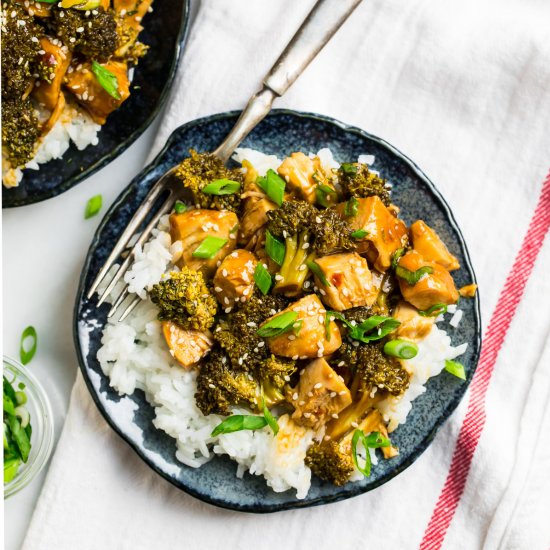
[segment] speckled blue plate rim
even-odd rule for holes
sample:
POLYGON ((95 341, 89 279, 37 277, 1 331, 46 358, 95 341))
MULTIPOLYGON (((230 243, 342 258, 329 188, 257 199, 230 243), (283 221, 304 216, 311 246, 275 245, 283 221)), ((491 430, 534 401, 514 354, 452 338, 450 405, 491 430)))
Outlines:
POLYGON ((177 47, 167 80, 156 106, 147 119, 137 128, 122 142, 109 153, 96 162, 89 166, 81 172, 71 177, 54 189, 18 200, 13 200, 9 205, 2 201, 2 208, 14 208, 28 205, 44 201, 55 197, 67 191, 98 171, 111 162, 130 147, 142 134, 157 116, 164 105, 176 74, 177 69, 182 52, 188 36, 190 20, 190 0, 180 0, 184 3, 183 8, 182 19, 177 38, 177 47))
MULTIPOLYGON (((481 345, 481 319, 479 290, 474 298, 475 341, 468 343, 476 349, 467 376, 455 398, 451 400, 432 429, 404 462, 366 487, 357 485, 344 493, 303 501, 296 499, 286 503, 254 505, 243 505, 214 498, 184 485, 165 473, 143 453, 139 446, 133 443, 115 423, 104 408, 88 375, 86 362, 81 352, 78 330, 78 320, 79 306, 85 298, 85 283, 93 254, 99 242, 101 233, 110 220, 112 214, 126 199, 129 191, 157 167, 163 157, 182 131, 198 126, 239 115, 241 111, 229 111, 208 116, 191 121, 175 129, 155 159, 137 175, 121 193, 106 213, 95 233, 88 251, 81 275, 74 308, 73 325, 73 337, 80 369, 91 396, 103 417, 111 427, 138 455, 150 468, 177 488, 202 501, 224 509, 248 513, 270 513, 327 504, 355 497, 375 489, 388 482, 411 465, 427 449, 438 431, 455 410, 465 394, 477 368, 481 345)), ((376 142, 404 161, 424 183, 434 199, 440 204, 457 236, 464 255, 465 263, 461 266, 467 270, 473 284, 477 282, 468 249, 461 231, 448 204, 432 182, 416 163, 388 142, 361 129, 325 115, 288 109, 273 109, 267 117, 272 117, 288 115, 304 119, 312 119, 335 125, 344 131, 352 133, 376 142)))

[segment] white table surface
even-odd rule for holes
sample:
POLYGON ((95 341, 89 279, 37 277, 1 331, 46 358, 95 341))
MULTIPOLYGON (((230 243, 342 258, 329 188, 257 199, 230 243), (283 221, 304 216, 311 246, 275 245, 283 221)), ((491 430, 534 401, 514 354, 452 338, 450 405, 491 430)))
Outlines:
MULTIPOLYGON (((18 360, 21 331, 28 325, 34 325, 38 335, 38 350, 29 367, 45 388, 50 398, 54 416, 56 443, 59 437, 67 411, 70 394, 78 367, 72 336, 72 311, 81 270, 92 237, 105 212, 122 190, 140 170, 149 154, 159 121, 158 117, 154 124, 124 153, 109 165, 64 194, 41 203, 3 211, 3 353, 18 360), (103 194, 103 206, 99 215, 87 220, 83 219, 87 199, 97 194, 103 194)), ((20 548, 47 471, 47 466, 32 483, 21 492, 5 501, 4 518, 4 550, 16 550, 20 548)))

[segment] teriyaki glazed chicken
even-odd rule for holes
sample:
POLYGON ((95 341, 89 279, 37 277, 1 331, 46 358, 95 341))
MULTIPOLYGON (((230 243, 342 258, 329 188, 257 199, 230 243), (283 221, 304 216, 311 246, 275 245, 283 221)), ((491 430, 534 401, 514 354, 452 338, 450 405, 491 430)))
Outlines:
MULTIPOLYGON (((453 347, 443 324, 456 327, 460 321, 459 298, 474 296, 475 284, 457 290, 452 274, 461 265, 427 220, 417 220, 408 227, 400 217, 399 205, 392 204, 391 186, 370 166, 376 159, 363 154, 357 162, 338 163, 327 148, 314 155, 295 151, 283 160, 250 149, 238 149, 234 157, 241 167, 229 169, 213 156, 192 151, 177 170, 190 201, 176 203, 174 211, 162 220, 152 239, 142 249, 138 247, 132 268, 124 275, 131 291, 144 299, 124 322, 111 321, 105 330, 98 358, 113 387, 125 395, 141 387, 155 410, 154 425, 174 438, 177 459, 196 468, 216 455, 227 454, 238 463, 236 475, 261 474, 276 492, 296 488, 298 498, 306 497, 313 475, 339 486, 369 476, 380 459, 390 460, 399 454, 390 434, 405 421, 413 399, 425 391, 426 381, 444 370, 465 379, 465 368, 454 359, 465 351, 467 344, 453 347)), ((461 383, 450 376, 448 383, 461 383)))

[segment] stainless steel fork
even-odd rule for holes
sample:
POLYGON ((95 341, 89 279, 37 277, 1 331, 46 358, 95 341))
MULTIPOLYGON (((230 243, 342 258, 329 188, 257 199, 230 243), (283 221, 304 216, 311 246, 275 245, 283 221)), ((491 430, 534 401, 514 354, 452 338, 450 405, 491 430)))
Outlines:
MULTIPOLYGON (((241 142, 264 117, 268 114, 275 99, 283 95, 336 32, 362 0, 319 0, 264 79, 262 89, 252 96, 235 125, 225 139, 213 153, 225 163, 241 142)), ((163 175, 155 184, 130 221, 89 289, 87 297, 91 298, 116 262, 122 258, 122 263, 99 298, 97 305, 101 305, 111 293, 132 263, 135 247, 143 245, 148 239, 161 217, 171 211, 176 200, 186 200, 188 191, 175 176, 177 165, 163 175), (140 227, 154 210, 154 214, 140 234, 140 227), (153 208, 165 197, 158 209, 153 208), (134 244, 135 234, 140 236, 134 244)), ((108 315, 112 316, 130 294, 126 285, 114 300, 108 315)), ((129 303, 119 319, 125 319, 141 300, 136 295, 129 303)))

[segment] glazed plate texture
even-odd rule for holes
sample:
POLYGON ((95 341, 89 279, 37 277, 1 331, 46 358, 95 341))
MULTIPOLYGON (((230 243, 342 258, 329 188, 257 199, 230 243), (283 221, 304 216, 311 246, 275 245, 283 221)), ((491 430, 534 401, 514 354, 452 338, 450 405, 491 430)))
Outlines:
POLYGON ((143 21, 144 28, 139 39, 150 47, 149 52, 134 69, 134 74, 130 89, 131 95, 118 110, 112 113, 98 135, 99 143, 80 151, 72 143, 61 159, 57 159, 41 165, 38 171, 27 169, 18 187, 2 189, 2 200, 3 208, 15 207, 39 202, 59 195, 85 179, 116 158, 130 146, 146 129, 161 109, 176 73, 177 64, 185 41, 189 18, 189 0, 159 0, 153 3, 153 11, 147 14, 143 21))
MULTIPOLYGON (((454 346, 467 341, 468 349, 459 359, 466 366, 467 378, 464 382, 445 372, 429 380, 426 392, 415 400, 406 422, 392 433, 392 441, 400 450, 399 456, 389 460, 380 460, 369 478, 337 487, 314 478, 308 497, 297 501, 294 490, 276 494, 266 484, 263 478, 247 474, 241 480, 235 476, 237 464, 224 457, 217 457, 199 469, 190 468, 178 462, 175 456, 175 445, 171 437, 153 427, 154 412, 139 389, 131 396, 120 397, 111 387, 96 358, 109 307, 105 304, 97 308, 97 296, 87 301, 86 292, 131 217, 158 178, 187 155, 189 147, 201 151, 211 151, 220 143, 236 121, 238 113, 232 112, 199 119, 176 129, 158 157, 135 178, 117 199, 101 223, 88 252, 75 305, 74 336, 81 369, 90 392, 100 411, 115 431, 128 442, 150 467, 177 487, 206 502, 235 510, 261 513, 323 504, 349 498, 377 488, 397 475, 414 462, 432 441, 437 431, 458 405, 475 371, 479 354, 481 329, 478 298, 461 300, 463 318, 457 329, 448 329, 454 346)), ((401 207, 401 216, 409 224, 418 219, 427 220, 460 261, 461 269, 453 273, 457 288, 476 281, 464 240, 448 206, 427 176, 410 160, 386 142, 361 130, 323 116, 286 110, 274 110, 245 140, 242 146, 283 157, 294 151, 315 152, 324 147, 330 148, 338 161, 354 161, 361 154, 375 155, 372 167, 393 184, 393 202, 401 207)))

